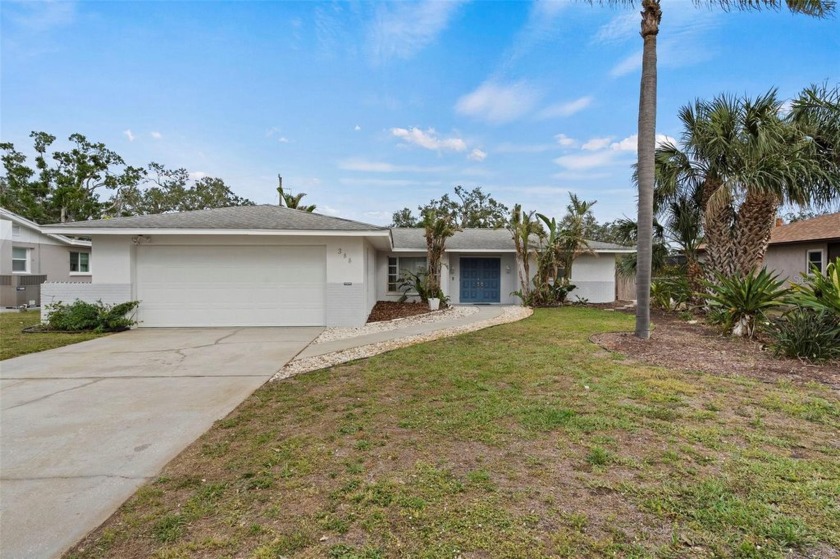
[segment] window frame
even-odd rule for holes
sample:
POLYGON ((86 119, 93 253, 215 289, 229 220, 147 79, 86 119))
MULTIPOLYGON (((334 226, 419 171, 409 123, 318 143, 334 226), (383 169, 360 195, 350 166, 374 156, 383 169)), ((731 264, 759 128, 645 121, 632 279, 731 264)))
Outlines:
POLYGON ((91 252, 75 251, 69 251, 69 267, 70 265, 69 275, 74 276, 86 276, 91 275, 91 252), (77 257, 77 262, 76 264, 77 268, 81 268, 81 255, 87 255, 87 260, 86 264, 88 269, 85 271, 80 270, 76 271, 73 270, 73 257, 75 254, 77 257))
MULTIPOLYGON (((427 266, 427 256, 389 255, 387 266, 386 289, 388 294, 401 294, 398 285, 402 276, 400 263, 400 259, 422 259, 424 263, 424 267, 427 266)), ((413 291, 409 291, 408 294, 417 294, 413 291)))
POLYGON ((813 274, 812 264, 817 264, 811 260, 811 254, 819 254, 820 259, 819 262, 819 272, 820 274, 824 273, 826 264, 825 251, 821 249, 810 249, 806 251, 806 260, 807 274, 813 274))
POLYGON ((12 246, 12 274, 29 274, 31 267, 31 256, 30 258, 31 249, 24 247, 16 247, 12 246), (24 261, 24 270, 15 270, 15 263, 20 261, 24 261), (15 257, 15 251, 24 251, 24 258, 15 257))

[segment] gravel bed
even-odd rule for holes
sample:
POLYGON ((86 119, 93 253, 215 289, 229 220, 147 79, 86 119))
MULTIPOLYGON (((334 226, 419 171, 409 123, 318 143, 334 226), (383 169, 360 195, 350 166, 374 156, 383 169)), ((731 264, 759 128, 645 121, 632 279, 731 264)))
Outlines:
POLYGON ((438 321, 468 316, 478 312, 478 308, 471 306, 457 306, 421 315, 373 323, 358 327, 336 328, 328 328, 314 340, 312 344, 317 344, 356 337, 376 333, 395 330, 419 324, 433 323, 438 321))
MULTIPOLYGON (((474 331, 496 325, 519 321, 530 316, 533 312, 532 308, 512 306, 505 308, 501 315, 494 318, 461 326, 442 329, 420 335, 408 336, 319 356, 293 360, 274 376, 271 381, 281 380, 302 373, 320 369, 355 360, 372 356, 399 348, 474 331)), ((414 318, 398 320, 415 320, 414 318)), ((446 315, 447 319, 453 315, 446 315)), ((465 307, 455 307, 456 309, 465 307)))

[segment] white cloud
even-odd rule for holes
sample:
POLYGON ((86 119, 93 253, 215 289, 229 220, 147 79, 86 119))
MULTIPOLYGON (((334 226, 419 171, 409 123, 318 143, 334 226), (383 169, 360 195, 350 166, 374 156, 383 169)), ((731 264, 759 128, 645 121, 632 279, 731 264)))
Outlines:
POLYGON ((459 172, 461 176, 470 177, 490 177, 495 176, 496 173, 490 171, 485 168, 481 167, 477 167, 468 167, 460 170, 459 172))
POLYGON ((587 171, 581 172, 565 171, 551 175, 552 178, 560 180, 575 181, 598 180, 612 177, 611 173, 599 173, 587 171))
POLYGON ((611 141, 612 141, 612 137, 602 137, 598 138, 592 138, 586 142, 581 146, 581 149, 589 151, 594 151, 601 150, 609 146, 611 141))
POLYGON ((453 1, 424 0, 420 2, 406 2, 384 3, 376 6, 376 12, 368 31, 368 47, 375 62, 383 62, 393 58, 408 59, 424 48, 433 43, 446 28, 452 18, 457 12, 462 2, 453 1))
POLYGON ((573 138, 569 137, 561 133, 554 136, 554 138, 559 145, 563 147, 572 147, 576 146, 578 142, 573 138))
POLYGON ((557 33, 557 24, 563 11, 571 3, 563 0, 535 0, 531 5, 527 21, 516 34, 511 45, 502 56, 502 62, 498 76, 515 67, 517 61, 541 45, 556 39, 561 34, 557 33))
POLYGON ((555 163, 566 169, 576 171, 589 169, 606 166, 611 164, 615 157, 615 152, 603 150, 591 153, 581 153, 564 155, 554 159, 555 163))
MULTIPOLYGON (((582 152, 566 154, 554 159, 554 162, 568 171, 585 171, 589 169, 608 167, 615 165, 623 165, 628 163, 627 155, 635 155, 637 151, 637 134, 633 134, 613 143, 612 137, 592 138, 581 146, 582 152)), ((584 175, 561 173, 553 178, 575 179, 584 178, 588 179, 599 178, 588 173, 584 175)), ((656 141, 657 147, 666 141, 675 142, 675 138, 662 134, 656 134, 656 141)))
POLYGON ((786 99, 780 105, 778 113, 780 117, 785 117, 791 113, 793 107, 793 103, 792 99, 786 99))
POLYGON ((136 137, 134 134, 131 129, 127 129, 121 133, 126 136, 129 142, 133 142, 134 141, 136 137))
POLYGON ((563 117, 570 116, 587 108, 592 104, 593 100, 592 96, 585 96, 572 101, 553 104, 541 110, 538 116, 544 119, 563 117))
POLYGON ((610 148, 614 151, 622 151, 637 152, 637 147, 638 135, 634 134, 617 142, 610 144, 610 148))
POLYGON ((516 144, 508 142, 505 142, 500 144, 492 150, 496 153, 540 153, 552 150, 553 149, 557 149, 557 145, 548 143, 544 144, 516 144))
POLYGON ((401 128, 391 128, 391 134, 409 144, 417 145, 426 149, 438 151, 448 150, 458 152, 466 150, 467 146, 464 140, 455 137, 449 138, 439 138, 436 132, 433 128, 429 128, 425 132, 419 128, 413 127, 409 129, 401 128))
POLYGON ((458 113, 494 123, 504 123, 513 121, 530 112, 541 97, 540 93, 526 82, 518 82, 510 84, 502 84, 489 81, 479 86, 475 91, 461 97, 457 102, 455 108, 458 113))
POLYGON ((290 141, 289 139, 283 136, 280 136, 277 141, 280 143, 289 143, 290 141))
POLYGON ((472 150, 468 157, 471 160, 479 162, 483 161, 487 158, 487 153, 477 148, 472 150))
POLYGON ((634 37, 638 38, 640 29, 640 16, 635 10, 630 13, 623 14, 615 16, 606 24, 599 28, 594 38, 595 42, 603 44, 616 43, 623 42, 634 37))
POLYGON ((351 186, 357 186, 374 187, 378 186, 385 187, 429 186, 439 186, 443 183, 439 181, 418 181, 407 179, 389 179, 367 178, 341 178, 337 181, 342 185, 351 186))
POLYGON ((162 137, 163 137, 161 133, 157 131, 154 131, 150 132, 150 135, 153 139, 158 140, 162 139, 162 137))
MULTIPOLYGON (((638 134, 634 134, 621 140, 621 141, 610 144, 610 149, 614 151, 630 152, 635 153, 637 152, 638 140, 638 134)), ((656 147, 659 147, 665 143, 670 143, 676 145, 677 142, 675 138, 664 134, 655 134, 655 143, 656 147)))
POLYGON ((199 180, 210 176, 208 173, 200 171, 195 171, 197 172, 193 172, 189 173, 189 178, 193 180, 199 180))
MULTIPOLYGON (((668 5, 667 22, 663 22, 658 37, 657 53, 659 66, 674 68, 688 66, 711 59, 716 55, 715 40, 710 40, 709 33, 723 23, 721 10, 706 10, 699 8, 692 2, 675 2, 668 5)), ((593 43, 604 44, 617 44, 639 41, 640 19, 636 11, 618 15, 599 29, 593 38, 593 43)), ((641 50, 637 53, 620 60, 610 71, 611 77, 620 77, 638 71, 641 67, 641 50)))
POLYGON ((356 126, 355 124, 354 131, 361 131, 361 126, 357 124, 356 126))
POLYGON ((610 71, 610 76, 615 77, 620 77, 634 72, 642 68, 642 51, 640 50, 628 56, 617 63, 610 71))
POLYGON ((363 159, 358 159, 352 158, 344 160, 338 162, 338 167, 343 170, 384 173, 405 172, 431 173, 448 171, 452 168, 444 166, 428 167, 408 165, 397 165, 385 162, 368 161, 363 159))
POLYGON ((51 0, 38 2, 29 1, 21 2, 3 2, 4 17, 18 26, 34 32, 44 32, 54 28, 68 25, 74 22, 76 18, 76 11, 77 1, 59 1, 51 0))

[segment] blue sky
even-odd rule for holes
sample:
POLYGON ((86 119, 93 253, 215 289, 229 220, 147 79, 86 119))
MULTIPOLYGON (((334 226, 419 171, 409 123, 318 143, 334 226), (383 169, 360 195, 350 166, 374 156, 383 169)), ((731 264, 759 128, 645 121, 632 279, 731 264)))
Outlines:
MULTIPOLYGON (((387 225, 393 212, 405 206, 413 208, 460 185, 481 187, 499 200, 560 217, 571 192, 597 202, 594 215, 602 221, 636 214, 630 164, 634 162, 641 50, 637 9, 612 9, 579 2, 182 2, 16 2, 2 1, 2 75, 0 137, 28 152, 30 130, 42 130, 63 138, 77 131, 105 144, 136 166, 152 161, 222 178, 239 194, 260 203, 276 203, 276 174, 283 173, 285 185, 319 206, 318 212, 387 225)), ((678 108, 693 100, 723 93, 758 95, 775 86, 782 98, 789 98, 810 83, 840 82, 840 19, 816 20, 783 12, 731 13, 694 7, 690 1, 663 0, 663 18, 659 41, 659 104, 657 130, 664 137, 679 137, 678 108)))

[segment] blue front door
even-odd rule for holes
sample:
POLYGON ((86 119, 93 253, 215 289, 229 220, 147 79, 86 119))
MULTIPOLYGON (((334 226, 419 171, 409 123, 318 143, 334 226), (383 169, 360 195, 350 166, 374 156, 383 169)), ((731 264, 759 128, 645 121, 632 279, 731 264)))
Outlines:
POLYGON ((460 258, 460 303, 500 303, 500 283, 501 275, 499 258, 460 258))

